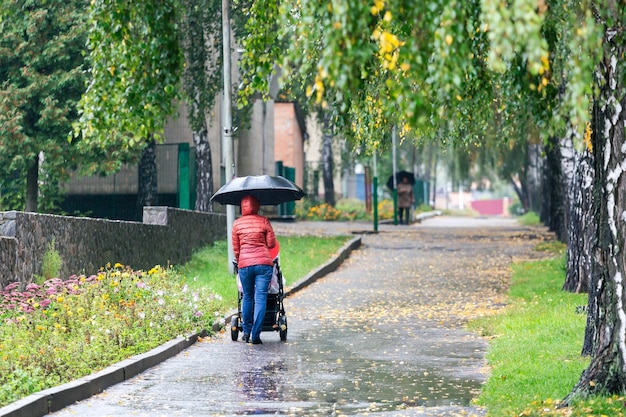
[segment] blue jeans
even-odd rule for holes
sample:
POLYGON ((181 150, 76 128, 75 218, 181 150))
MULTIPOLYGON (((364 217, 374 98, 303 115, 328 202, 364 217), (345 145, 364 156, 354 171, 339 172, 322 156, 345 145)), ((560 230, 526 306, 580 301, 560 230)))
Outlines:
POLYGON ((246 268, 239 269, 239 273, 243 291, 242 310, 242 322, 243 332, 250 335, 252 340, 259 340, 266 309, 268 289, 273 272, 273 267, 268 265, 254 265, 246 268))

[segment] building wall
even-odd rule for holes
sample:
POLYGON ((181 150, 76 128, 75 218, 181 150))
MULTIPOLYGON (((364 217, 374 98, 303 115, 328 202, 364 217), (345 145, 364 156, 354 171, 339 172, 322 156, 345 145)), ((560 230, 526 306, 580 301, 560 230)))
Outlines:
POLYGON ((278 102, 274 106, 275 110, 274 114, 275 126, 274 134, 275 138, 275 144, 274 149, 276 161, 283 161, 283 165, 295 168, 296 172, 295 182, 298 186, 303 187, 304 181, 304 140, 300 126, 298 122, 295 107, 293 103, 278 102))
POLYGON ((275 126, 274 119, 275 105, 274 101, 264 102, 260 100, 255 100, 251 114, 250 129, 240 131, 235 142, 236 156, 236 167, 235 171, 237 176, 256 175, 274 175, 275 171, 275 164, 274 134, 275 126))

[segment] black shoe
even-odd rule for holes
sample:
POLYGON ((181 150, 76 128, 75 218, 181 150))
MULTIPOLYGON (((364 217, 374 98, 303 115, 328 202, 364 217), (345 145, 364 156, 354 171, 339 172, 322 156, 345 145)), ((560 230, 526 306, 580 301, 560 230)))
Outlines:
POLYGON ((253 339, 251 343, 254 344, 262 344, 262 343, 261 339, 253 339))
POLYGON ((242 337, 242 341, 248 343, 250 340, 250 334, 243 333, 242 337))

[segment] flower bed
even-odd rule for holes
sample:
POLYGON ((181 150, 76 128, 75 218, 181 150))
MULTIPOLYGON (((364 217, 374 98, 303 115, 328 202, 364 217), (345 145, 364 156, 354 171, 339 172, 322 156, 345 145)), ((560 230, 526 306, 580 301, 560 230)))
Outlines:
POLYGON ((149 350, 178 336, 211 329, 215 320, 222 320, 222 315, 217 311, 218 297, 198 289, 191 291, 184 282, 184 278, 171 269, 157 266, 147 272, 134 270, 119 264, 108 267, 91 276, 72 276, 68 280, 50 279, 40 285, 32 283, 21 290, 18 284, 10 284, 0 292, 0 407, 35 392, 64 383, 97 371, 126 358, 149 350))

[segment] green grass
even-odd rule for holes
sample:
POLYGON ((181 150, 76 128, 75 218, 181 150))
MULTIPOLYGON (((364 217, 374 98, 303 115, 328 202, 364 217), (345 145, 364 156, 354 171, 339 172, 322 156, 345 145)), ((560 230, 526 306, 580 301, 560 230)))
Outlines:
POLYGON ((538 214, 534 212, 531 211, 519 217, 518 221, 521 225, 528 226, 535 226, 540 225, 542 224, 538 214))
POLYGON ((503 314, 473 321, 469 326, 490 338, 490 348, 487 356, 491 370, 491 376, 483 388, 478 404, 488 407, 489 416, 546 415, 559 412, 553 406, 569 393, 588 364, 589 360, 580 356, 584 334, 586 315, 576 313, 576 307, 587 304, 587 294, 573 294, 561 291, 565 276, 563 254, 551 260, 521 263, 513 265, 513 275, 510 293, 510 304, 503 314))
MULTIPOLYGON (((222 297, 224 310, 236 307, 237 303, 237 291, 235 277, 228 272, 227 246, 226 241, 217 241, 213 246, 207 247, 193 255, 191 260, 184 265, 176 268, 179 272, 185 276, 190 287, 194 288, 203 287, 217 294, 222 297)), ((298 281, 314 269, 322 265, 346 243, 351 238, 347 236, 319 237, 310 236, 277 236, 280 246, 280 263, 282 272, 288 286, 298 281)))

